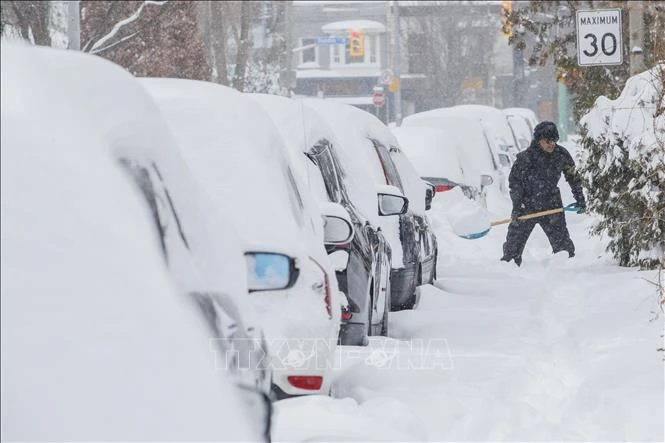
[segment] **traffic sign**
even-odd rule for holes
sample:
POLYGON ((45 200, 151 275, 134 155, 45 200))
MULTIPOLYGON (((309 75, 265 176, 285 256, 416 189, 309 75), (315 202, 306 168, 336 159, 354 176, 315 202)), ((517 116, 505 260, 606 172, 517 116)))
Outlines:
POLYGON ((372 103, 373 103, 375 107, 379 108, 384 106, 385 102, 385 94, 382 92, 374 92, 373 96, 372 97, 372 103))
POLYGON ((323 36, 321 36, 316 38, 316 43, 319 44, 346 44, 347 42, 347 38, 345 37, 323 36))
POLYGON ((623 63, 622 27, 621 16, 621 9, 598 9, 594 10, 577 10, 576 15, 578 66, 617 65, 623 63))

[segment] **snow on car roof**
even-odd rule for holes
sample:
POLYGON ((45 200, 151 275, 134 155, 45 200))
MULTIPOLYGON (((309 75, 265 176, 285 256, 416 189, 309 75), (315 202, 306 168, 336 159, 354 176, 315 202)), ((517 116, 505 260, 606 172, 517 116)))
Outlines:
POLYGON ((206 82, 179 79, 143 78, 141 82, 155 100, 169 125, 188 165, 220 208, 233 220, 247 250, 268 250, 298 256, 304 251, 299 229, 304 222, 300 198, 295 192, 288 172, 284 149, 278 146, 282 141, 270 119, 258 104, 234 89, 206 82))
POLYGON ((36 67, 33 48, 3 46, 2 54, 1 213, 2 226, 1 269, 2 440, 246 440, 256 438, 239 412, 242 408, 230 385, 212 365, 204 323, 184 296, 177 292, 166 270, 147 207, 139 192, 110 155, 109 143, 94 126, 86 124, 85 112, 73 106, 62 107, 69 97, 36 67))

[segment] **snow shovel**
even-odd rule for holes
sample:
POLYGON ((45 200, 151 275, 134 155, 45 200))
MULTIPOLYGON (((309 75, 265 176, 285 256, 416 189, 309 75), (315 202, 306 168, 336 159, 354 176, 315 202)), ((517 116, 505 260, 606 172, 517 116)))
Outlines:
MULTIPOLYGON (((579 208, 576 203, 572 203, 564 207, 541 211, 523 215, 516 218, 521 221, 567 211, 579 211, 579 208)), ((456 234, 459 236, 466 239, 477 239, 483 237, 489 233, 491 227, 512 222, 512 218, 506 218, 504 219, 490 222, 488 228, 476 233, 466 234, 456 234)))

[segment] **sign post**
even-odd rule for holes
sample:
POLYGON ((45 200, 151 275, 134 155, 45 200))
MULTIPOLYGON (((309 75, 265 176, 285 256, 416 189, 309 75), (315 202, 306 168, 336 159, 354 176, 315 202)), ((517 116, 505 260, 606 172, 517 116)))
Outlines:
POLYGON ((577 10, 576 15, 576 27, 578 62, 579 66, 619 65, 623 63, 622 26, 621 17, 621 9, 598 9, 596 10, 577 10))

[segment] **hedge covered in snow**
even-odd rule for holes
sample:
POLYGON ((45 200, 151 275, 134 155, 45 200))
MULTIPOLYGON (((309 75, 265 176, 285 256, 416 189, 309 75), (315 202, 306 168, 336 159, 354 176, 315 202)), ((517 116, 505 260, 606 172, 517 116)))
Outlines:
POLYGON ((665 267, 665 64, 662 63, 649 70, 629 78, 623 90, 617 99, 611 100, 603 96, 599 97, 590 111, 581 119, 582 131, 582 172, 588 197, 588 209, 600 216, 599 220, 592 228, 592 233, 608 238, 607 248, 623 266, 638 265, 645 268, 665 267))

